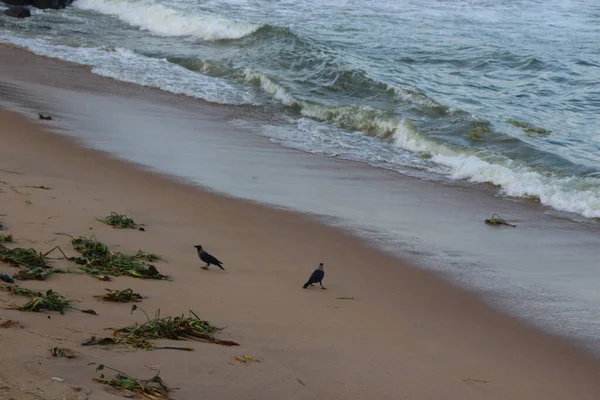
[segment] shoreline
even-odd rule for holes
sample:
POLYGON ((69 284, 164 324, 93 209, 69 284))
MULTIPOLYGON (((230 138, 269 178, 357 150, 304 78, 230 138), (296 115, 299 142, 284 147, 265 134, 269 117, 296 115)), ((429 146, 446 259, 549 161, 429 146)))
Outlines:
POLYGON ((472 291, 496 308, 544 331, 573 340, 600 356, 600 339, 595 324, 600 318, 600 304, 595 297, 595 266, 600 239, 598 227, 568 221, 533 204, 526 204, 496 197, 490 188, 442 184, 404 176, 361 163, 320 156, 281 146, 250 127, 235 123, 248 116, 244 110, 197 101, 155 89, 128 84, 91 74, 84 68, 60 61, 37 57, 27 51, 0 48, 9 61, 0 67, 5 84, 0 89, 11 110, 30 116, 39 111, 49 112, 57 117, 47 128, 86 147, 101 150, 113 157, 219 194, 277 208, 310 215, 329 225, 344 228, 391 254, 410 260, 459 286, 472 291), (482 223, 495 212, 518 224, 518 229, 493 229, 482 223), (565 265, 573 266, 565 280, 565 265))
MULTIPOLYGON (((553 398, 594 399, 600 388, 595 378, 600 370, 600 362, 564 340, 548 335, 486 306, 477 295, 452 285, 435 275, 381 251, 357 237, 302 215, 216 194, 135 167, 133 163, 107 157, 105 153, 76 146, 72 139, 49 134, 23 118, 2 110, 0 168, 20 175, 1 173, 3 210, 8 216, 2 217, 18 239, 43 248, 57 244, 69 249, 68 239, 55 237, 54 232, 92 233, 120 250, 134 251, 140 248, 167 256, 169 263, 159 266, 173 276, 173 284, 118 278, 112 286, 128 285, 140 291, 153 293, 144 305, 149 311, 160 307, 167 314, 177 314, 199 304, 203 317, 228 327, 224 334, 242 343, 242 349, 229 350, 200 342, 191 356, 160 351, 125 353, 80 347, 77 343, 108 326, 122 326, 140 318, 129 316, 128 308, 94 303, 89 295, 101 293, 106 285, 86 276, 55 276, 45 282, 24 282, 23 286, 39 289, 50 286, 97 309, 99 317, 70 313, 47 320, 47 316, 1 310, 0 314, 24 323, 27 334, 12 328, 4 332, 7 342, 33 345, 25 353, 1 352, 2 357, 18 366, 14 371, 0 373, 0 383, 29 385, 25 376, 47 392, 71 393, 69 388, 48 378, 70 374, 93 396, 105 396, 102 386, 92 383, 93 368, 84 368, 87 361, 109 359, 123 369, 162 364, 161 377, 181 390, 173 394, 175 398, 192 398, 199 389, 208 395, 232 398, 352 398, 364 395, 373 398, 396 398, 399 394, 418 399, 438 398, 449 395, 464 399, 553 398), (126 212, 149 227, 145 233, 117 231, 92 221, 112 211, 126 212), (203 235, 207 250, 224 259, 227 273, 201 271, 190 242, 203 235), (320 260, 325 258, 327 291, 305 292, 299 286, 320 260), (54 361, 44 346, 56 343, 67 344, 84 355, 79 361, 54 361), (233 354, 254 354, 263 362, 252 366, 231 365, 233 354), (52 191, 28 191, 25 196, 9 189, 10 185, 39 185, 52 186, 52 191), (334 297, 356 296, 357 302, 342 302, 334 297), (23 366, 32 361, 42 363, 31 372, 23 366), (178 372, 183 361, 189 372, 178 372), (197 355, 203 357, 199 368, 197 355)), ((137 375, 152 375, 152 371, 145 370, 137 375)))

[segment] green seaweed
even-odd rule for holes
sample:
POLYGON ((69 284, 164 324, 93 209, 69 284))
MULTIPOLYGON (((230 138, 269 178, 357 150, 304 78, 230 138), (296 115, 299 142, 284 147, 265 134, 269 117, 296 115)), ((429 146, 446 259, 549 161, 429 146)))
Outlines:
POLYGON ((538 135, 539 136, 547 136, 553 131, 542 128, 536 127, 531 124, 527 122, 512 119, 508 119, 507 123, 520 128, 524 131, 524 133, 530 136, 538 135))
POLYGON ((151 279, 168 279, 168 276, 160 274, 155 266, 140 259, 139 254, 133 256, 111 251, 107 245, 96 240, 95 235, 90 238, 84 237, 72 237, 72 246, 77 252, 81 253, 81 257, 73 257, 69 259, 78 264, 86 273, 104 280, 110 280, 105 278, 107 275, 118 276, 125 275, 138 278, 151 279))
POLYGON ((13 243, 14 239, 12 235, 0 235, 0 243, 13 243))
POLYGON ((111 386, 116 389, 139 395, 151 399, 155 399, 159 398, 167 400, 169 399, 168 394, 170 390, 159 376, 158 373, 148 380, 138 379, 113 368, 100 364, 95 370, 100 371, 105 368, 113 371, 116 373, 115 377, 111 379, 105 378, 103 374, 97 378, 93 378, 93 381, 111 386))
POLYGON ((479 141, 483 140, 484 136, 492 132, 493 132, 488 121, 479 121, 474 124, 475 125, 472 129, 468 135, 470 139, 475 141, 479 141))
POLYGON ((119 214, 114 212, 110 212, 112 213, 104 219, 96 219, 99 221, 118 229, 136 229, 144 231, 143 225, 135 223, 135 221, 124 214, 119 214))

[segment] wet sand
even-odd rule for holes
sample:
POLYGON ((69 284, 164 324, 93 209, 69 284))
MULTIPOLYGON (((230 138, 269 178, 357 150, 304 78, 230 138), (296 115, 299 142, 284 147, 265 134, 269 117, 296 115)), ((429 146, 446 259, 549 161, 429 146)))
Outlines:
MULTIPOLYGON (((0 310, 0 316, 20 321, 24 328, 0 329, 0 360, 14 368, 0 370, 0 398, 113 398, 90 378, 99 375, 89 363, 103 363, 140 377, 150 377, 158 365, 165 383, 180 389, 172 393, 175 399, 215 398, 238 399, 341 399, 358 398, 381 399, 508 399, 596 399, 600 389, 598 361, 564 341, 542 333, 486 306, 477 296, 448 284, 433 274, 383 252, 356 237, 321 223, 317 219, 216 194, 113 158, 102 152, 78 147, 76 141, 53 134, 14 113, 0 112, 0 215, 20 246, 45 250, 57 245, 73 254, 68 238, 55 232, 95 236, 121 251, 134 252, 140 248, 163 255, 169 263, 156 263, 160 271, 172 277, 172 282, 139 280, 122 277, 106 284, 85 275, 54 275, 46 282, 24 282, 22 286, 42 290, 50 287, 77 301, 77 307, 96 309, 98 317, 69 311, 64 316, 0 310), (90 297, 107 289, 130 287, 149 297, 140 305, 149 312, 159 308, 164 315, 178 315, 190 309, 219 326, 227 326, 220 337, 240 342, 242 346, 229 348, 203 343, 176 343, 196 348, 190 353, 165 350, 134 352, 79 346, 89 336, 106 334, 105 327, 120 327, 143 321, 143 315, 129 313, 130 306, 99 303, 90 297), (94 220, 113 211, 124 212, 147 226, 147 231, 115 230, 94 220), (226 270, 202 271, 192 245, 200 243, 224 261, 226 270), (321 261, 326 264, 325 290, 300 288, 312 270, 321 261), (51 358, 49 348, 59 345, 79 351, 82 357, 72 360, 51 358), (233 357, 244 354, 255 356, 262 362, 242 366, 233 357), (46 185, 52 190, 25 188, 29 186, 46 185), (53 376, 63 378, 64 382, 51 381, 53 376), (357 300, 338 300, 349 295, 357 300)), ((25 301, 0 292, 3 305, 25 301)), ((199 131, 211 128, 209 116, 206 125, 197 127, 199 131)), ((0 264, 1 269, 14 273, 16 269, 0 264)))

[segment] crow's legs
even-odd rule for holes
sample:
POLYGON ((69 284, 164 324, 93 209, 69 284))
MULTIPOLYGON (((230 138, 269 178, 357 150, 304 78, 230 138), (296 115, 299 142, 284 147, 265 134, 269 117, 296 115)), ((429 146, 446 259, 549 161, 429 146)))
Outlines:
POLYGON ((211 264, 208 263, 204 266, 200 268, 207 270, 209 269, 209 265, 211 264))
POLYGON ((328 288, 326 288, 322 285, 322 281, 319 281, 319 283, 321 287, 321 289, 325 290, 328 288))

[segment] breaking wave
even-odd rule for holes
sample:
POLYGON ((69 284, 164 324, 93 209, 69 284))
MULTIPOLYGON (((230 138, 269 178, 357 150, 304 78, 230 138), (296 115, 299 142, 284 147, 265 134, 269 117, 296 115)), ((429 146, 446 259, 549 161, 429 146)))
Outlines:
POLYGON ((169 37, 189 37, 200 40, 209 41, 228 39, 238 39, 251 34, 259 29, 262 25, 234 21, 207 14, 190 13, 189 11, 167 7, 152 0, 79 0, 73 4, 79 9, 95 11, 107 15, 111 15, 130 25, 153 33, 157 35, 169 37))

